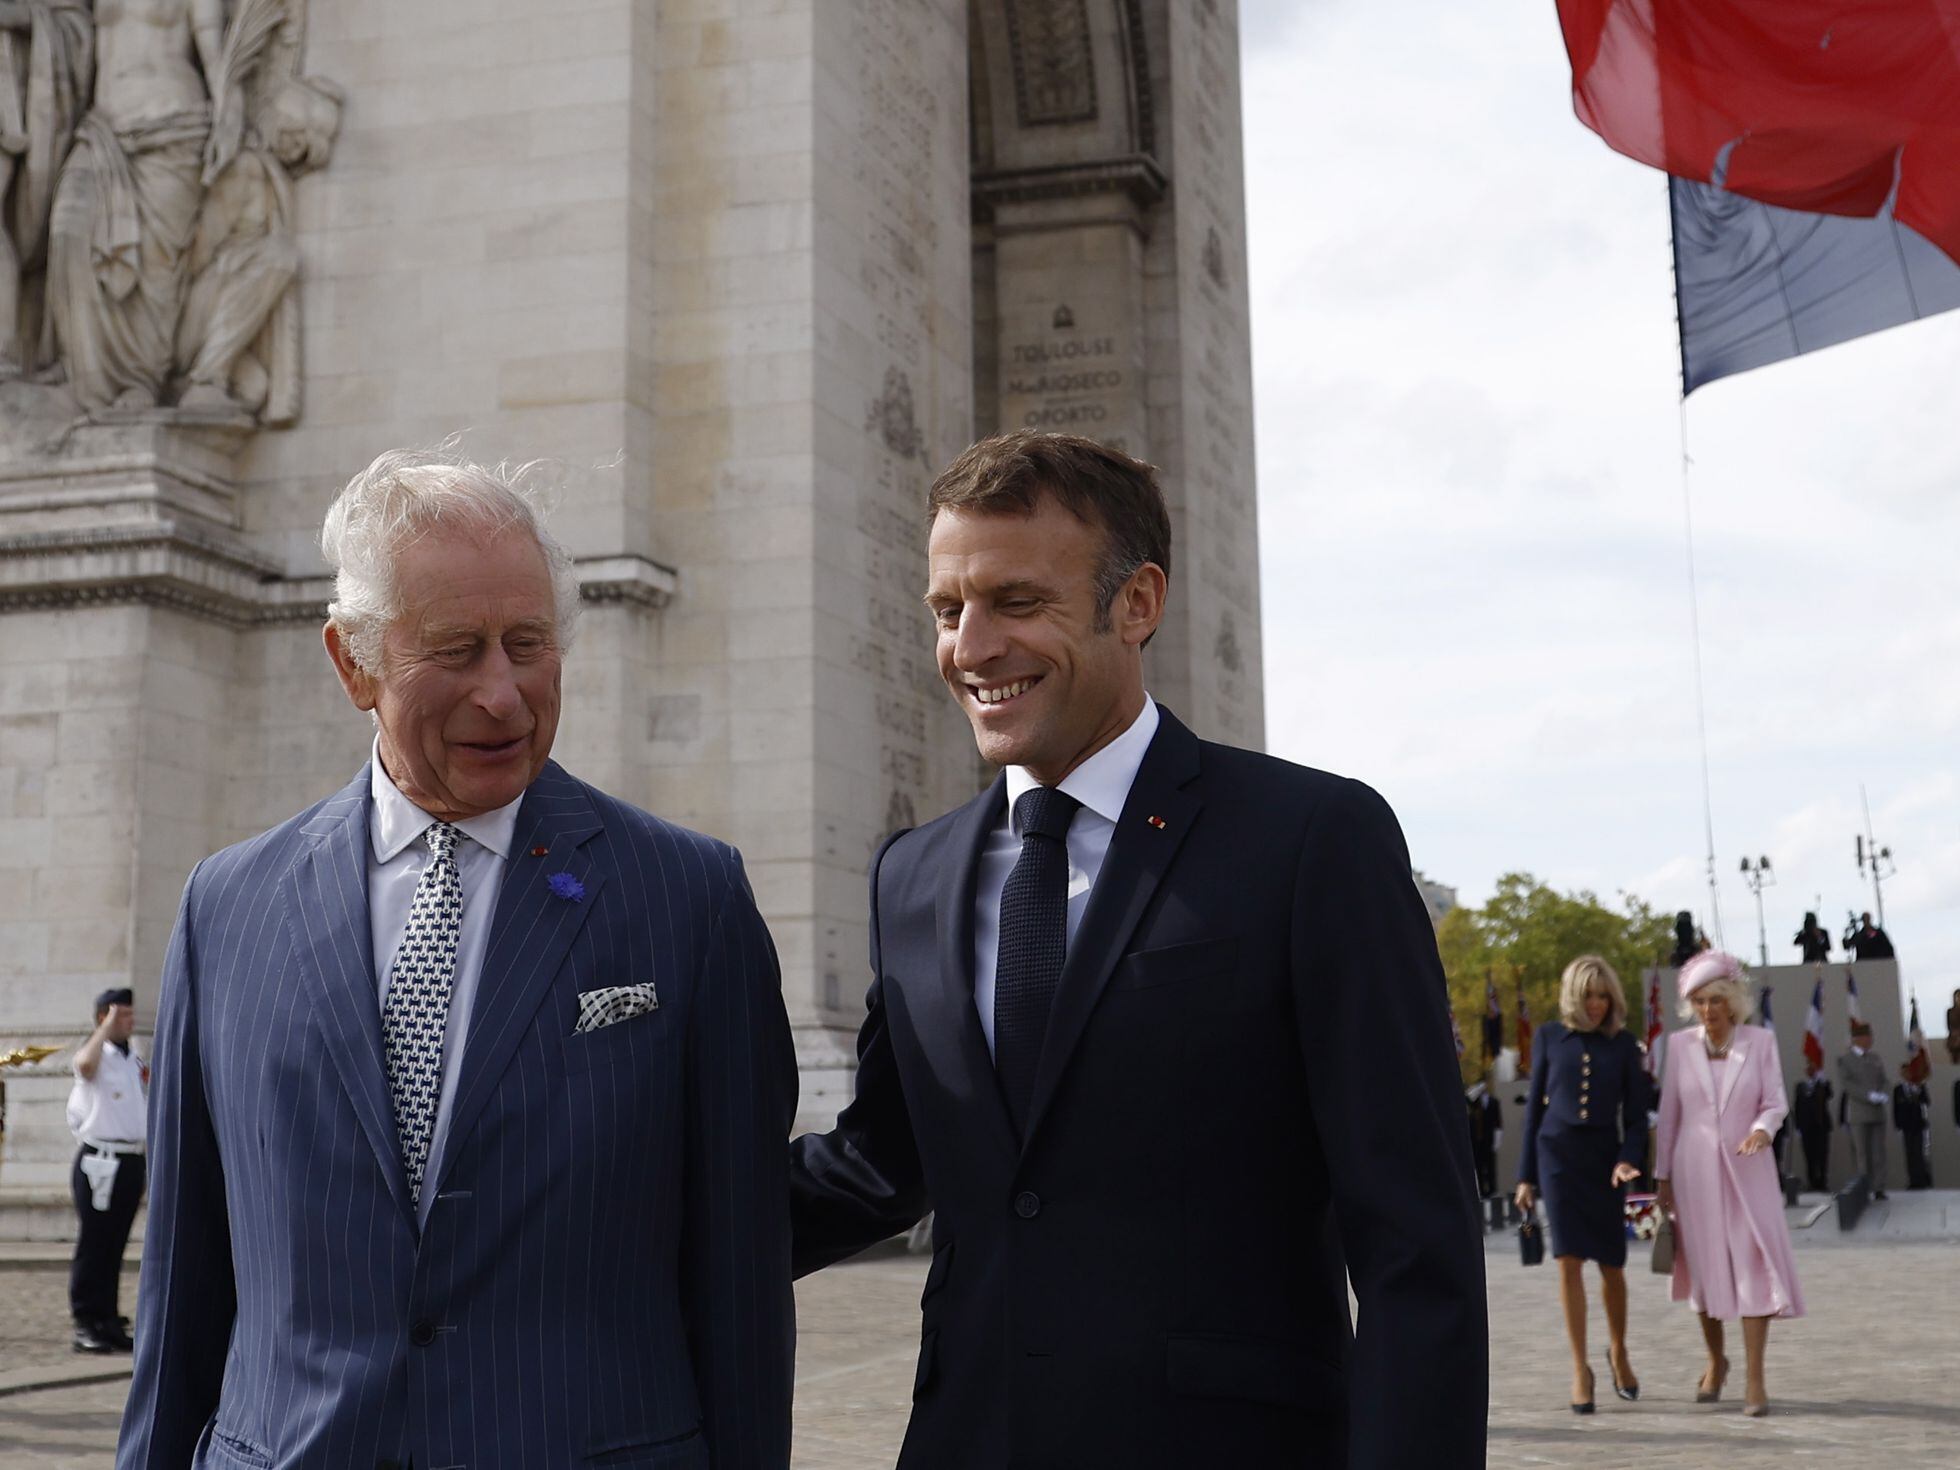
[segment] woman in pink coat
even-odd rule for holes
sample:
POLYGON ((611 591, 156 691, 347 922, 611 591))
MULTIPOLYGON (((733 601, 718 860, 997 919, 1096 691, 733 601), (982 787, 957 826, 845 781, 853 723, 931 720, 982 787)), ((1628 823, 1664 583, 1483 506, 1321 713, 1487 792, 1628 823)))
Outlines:
POLYGON ((1702 1024, 1676 1033, 1667 1044, 1654 1173, 1661 1207, 1676 1219, 1677 1248, 1672 1297, 1689 1301, 1699 1314, 1710 1359, 1695 1396, 1700 1403, 1719 1399, 1729 1367, 1724 1351, 1724 1320, 1741 1317, 1746 1355, 1745 1413, 1756 1418, 1769 1411, 1762 1367, 1769 1319, 1804 1315, 1770 1140, 1788 1109, 1773 1034, 1743 1023, 1754 1012, 1753 998, 1738 961, 1726 953, 1706 950, 1683 965, 1677 978, 1684 1011, 1702 1024))

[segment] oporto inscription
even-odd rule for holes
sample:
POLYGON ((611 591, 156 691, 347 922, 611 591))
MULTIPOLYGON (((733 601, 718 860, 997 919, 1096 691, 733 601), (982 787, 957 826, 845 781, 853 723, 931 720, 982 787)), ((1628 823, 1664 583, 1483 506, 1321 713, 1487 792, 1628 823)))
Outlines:
POLYGON ((1025 428, 1072 429, 1107 423, 1112 415, 1108 402, 1098 396, 1117 393, 1126 381, 1122 370, 1114 364, 1119 349, 1113 336, 1055 338, 1009 345, 1008 398, 1037 400, 1021 411, 1018 422, 1025 428))

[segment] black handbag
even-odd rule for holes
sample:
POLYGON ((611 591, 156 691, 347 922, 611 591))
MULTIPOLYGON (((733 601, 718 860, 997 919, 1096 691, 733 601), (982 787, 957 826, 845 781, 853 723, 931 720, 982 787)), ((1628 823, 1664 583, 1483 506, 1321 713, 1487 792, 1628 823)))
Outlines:
POLYGON ((1518 1239, 1522 1264, 1527 1267, 1542 1264, 1545 1252, 1543 1233, 1538 1220, 1534 1206, 1525 1216, 1518 1228, 1518 1239))

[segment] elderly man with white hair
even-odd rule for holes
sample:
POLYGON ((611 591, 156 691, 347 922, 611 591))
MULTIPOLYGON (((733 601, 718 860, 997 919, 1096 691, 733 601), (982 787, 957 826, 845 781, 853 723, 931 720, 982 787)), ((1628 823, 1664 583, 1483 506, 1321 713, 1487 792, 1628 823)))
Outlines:
POLYGON ((579 589, 521 477, 434 456, 390 453, 353 479, 328 513, 322 543, 338 580, 323 639, 343 689, 376 726, 371 760, 344 790, 270 831, 203 861, 187 882, 162 981, 154 1056, 150 1210, 120 1467, 321 1467, 785 1467, 788 1461, 793 1335, 785 1142, 795 1109, 796 1074, 774 952, 735 851, 602 794, 549 761, 579 589))

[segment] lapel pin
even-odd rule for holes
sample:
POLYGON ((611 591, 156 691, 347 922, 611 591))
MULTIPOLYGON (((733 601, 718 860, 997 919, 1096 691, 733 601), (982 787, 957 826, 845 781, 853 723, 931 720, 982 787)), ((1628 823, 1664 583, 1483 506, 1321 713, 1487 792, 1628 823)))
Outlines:
POLYGON ((1155 815, 1151 815, 1147 817, 1148 824, 1159 830, 1165 830, 1166 826, 1164 819, 1155 815))
POLYGON ((549 852, 549 847, 542 845, 537 845, 530 848, 530 855, 534 857, 540 857, 547 856, 549 852))
POLYGON ((559 898, 575 902, 582 901, 585 894, 585 888, 578 878, 568 871, 560 871, 549 876, 548 883, 551 892, 559 898))

